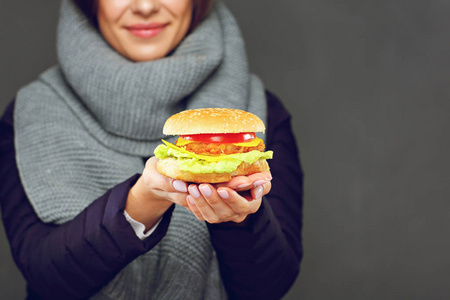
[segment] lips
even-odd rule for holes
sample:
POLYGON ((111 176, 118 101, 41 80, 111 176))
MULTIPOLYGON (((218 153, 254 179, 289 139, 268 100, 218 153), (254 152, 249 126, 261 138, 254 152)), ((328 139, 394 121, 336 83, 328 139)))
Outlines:
POLYGON ((147 23, 135 24, 126 27, 130 32, 131 33, 136 36, 142 38, 149 38, 157 36, 157 35, 163 31, 168 24, 169 23, 162 23, 154 22, 152 23, 147 23))

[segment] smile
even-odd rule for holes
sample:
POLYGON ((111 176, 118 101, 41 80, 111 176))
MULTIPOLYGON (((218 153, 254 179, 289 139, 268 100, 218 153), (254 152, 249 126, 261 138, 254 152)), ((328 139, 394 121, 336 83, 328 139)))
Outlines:
POLYGON ((151 38, 156 36, 163 31, 168 24, 169 23, 159 23, 153 22, 155 23, 140 24, 136 24, 126 27, 132 34, 138 37, 143 38, 151 38))

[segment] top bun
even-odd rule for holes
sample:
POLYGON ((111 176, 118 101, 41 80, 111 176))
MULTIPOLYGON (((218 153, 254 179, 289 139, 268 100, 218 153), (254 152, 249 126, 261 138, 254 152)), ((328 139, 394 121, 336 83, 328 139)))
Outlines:
POLYGON ((186 135, 195 134, 226 133, 257 132, 264 132, 265 128, 264 124, 260 118, 253 114, 248 112, 236 109, 218 108, 203 108, 199 109, 185 110, 170 117, 166 122, 163 128, 163 133, 167 135, 186 135))

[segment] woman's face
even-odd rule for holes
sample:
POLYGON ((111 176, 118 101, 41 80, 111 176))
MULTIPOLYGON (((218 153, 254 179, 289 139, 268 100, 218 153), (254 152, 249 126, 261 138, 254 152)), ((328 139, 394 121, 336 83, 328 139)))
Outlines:
POLYGON ((179 44, 186 34, 190 26, 192 17, 192 0, 98 0, 98 7, 97 18, 100 31, 108 43, 119 53, 129 59, 137 62, 154 60, 164 57, 170 52, 179 44))

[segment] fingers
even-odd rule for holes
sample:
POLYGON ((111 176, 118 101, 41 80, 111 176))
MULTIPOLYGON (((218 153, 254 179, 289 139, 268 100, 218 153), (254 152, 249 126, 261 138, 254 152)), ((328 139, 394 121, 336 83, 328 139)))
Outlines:
POLYGON ((221 222, 228 221, 234 218, 235 214, 231 208, 223 201, 217 191, 212 185, 206 184, 195 185, 194 183, 189 186, 189 207, 194 214, 195 214, 197 218, 205 220, 211 223, 217 223, 221 222))
POLYGON ((263 198, 261 197, 269 193, 271 189, 271 182, 269 181, 270 182, 265 182, 264 184, 254 187, 251 191, 252 199, 257 200, 263 198))
POLYGON ((227 187, 238 191, 242 191, 251 189, 252 187, 264 184, 272 179, 271 173, 267 171, 253 174, 246 176, 237 176, 232 178, 229 182, 216 184, 214 186, 217 188, 223 187, 227 187))
POLYGON ((157 170, 157 165, 158 159, 152 156, 147 162, 142 176, 144 182, 148 188, 152 190, 155 195, 162 199, 167 199, 175 203, 190 209, 199 220, 204 220, 210 223, 216 223, 230 221, 240 222, 245 219, 247 215, 256 212, 260 205, 262 196, 266 195, 271 190, 271 185, 270 181, 272 177, 270 172, 263 172, 252 174, 248 176, 238 176, 226 183, 212 185, 208 184, 193 184, 189 185, 185 182, 179 180, 175 180, 162 175, 157 170))
POLYGON ((266 182, 271 181, 272 179, 271 173, 268 171, 264 171, 266 172, 255 173, 247 176, 251 182, 255 185, 260 185, 256 183, 260 182, 259 183, 263 181, 266 182))
POLYGON ((187 183, 179 180, 175 180, 162 175, 158 172, 156 167, 158 160, 156 157, 152 157, 147 160, 142 176, 144 183, 155 195, 162 199, 167 199, 177 204, 187 207, 186 198, 188 190, 187 189, 187 183))
MULTIPOLYGON (((234 190, 233 189, 222 187, 216 190, 212 185, 206 184, 202 184, 198 186, 192 183, 188 188, 189 194, 187 201, 189 208, 199 220, 204 220, 210 223, 218 223, 230 221, 241 222, 250 214, 256 212, 260 206, 261 200, 249 201, 234 190)), ((250 192, 249 194, 248 198, 251 198, 250 192)))
POLYGON ((156 167, 158 160, 156 157, 151 157, 147 162, 143 173, 144 179, 147 185, 153 188, 169 192, 182 192, 187 193, 187 184, 184 182, 179 180, 175 180, 162 175, 158 172, 156 167))
POLYGON ((223 193, 225 190, 229 194, 229 198, 223 200, 226 202, 226 203, 235 213, 237 215, 234 221, 238 223, 244 221, 249 214, 256 213, 261 204, 261 198, 253 200, 251 193, 245 192, 244 194, 228 188, 222 188, 217 192, 223 193))

